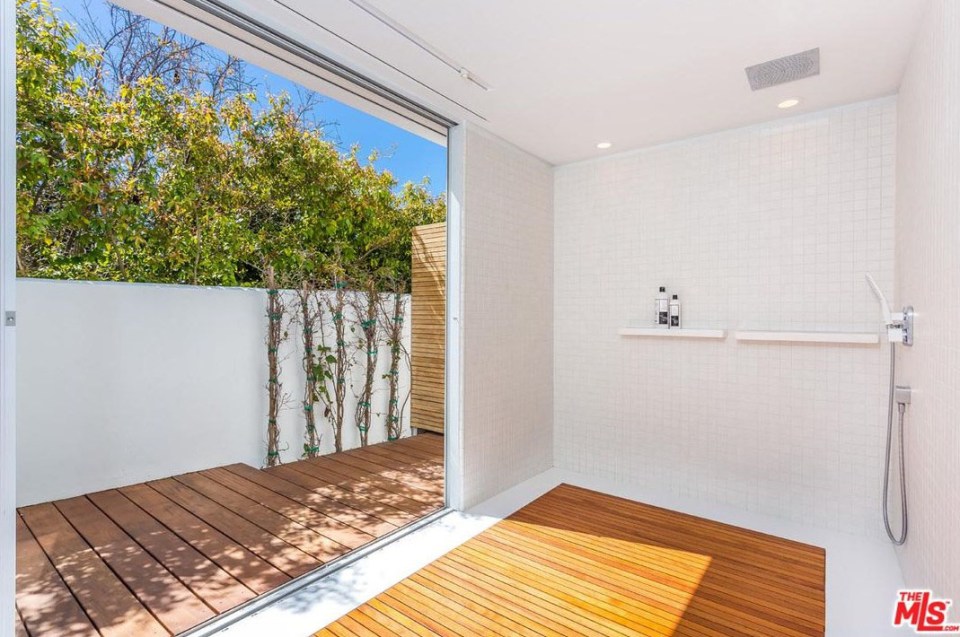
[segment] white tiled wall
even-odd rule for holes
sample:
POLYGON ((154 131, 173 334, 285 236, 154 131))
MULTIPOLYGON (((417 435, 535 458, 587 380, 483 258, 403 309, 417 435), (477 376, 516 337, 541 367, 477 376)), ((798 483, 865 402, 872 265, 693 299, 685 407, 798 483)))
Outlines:
POLYGON ((870 271, 889 295, 893 284, 893 224, 896 105, 892 97, 558 168, 556 172, 554 325, 555 462, 559 468, 636 483, 669 493, 733 505, 823 527, 876 537, 882 534, 880 512, 887 350, 881 347, 736 343, 732 340, 630 339, 617 336, 618 327, 652 322, 654 294, 660 284, 681 295, 685 326, 751 329, 877 331, 880 311, 863 278, 870 271))
POLYGON ((906 582, 911 586, 933 589, 938 596, 953 597, 955 606, 960 604, 960 324, 960 113, 960 4, 952 0, 933 0, 918 35, 901 87, 899 105, 897 180, 897 224, 896 277, 899 303, 913 303, 918 313, 915 347, 901 349, 897 382, 911 385, 916 391, 906 419, 906 442, 910 523, 910 536, 899 554, 906 582))
POLYGON ((552 467, 553 293, 553 170, 548 164, 469 124, 465 136, 464 254, 463 363, 463 475, 464 507, 469 507, 552 467))

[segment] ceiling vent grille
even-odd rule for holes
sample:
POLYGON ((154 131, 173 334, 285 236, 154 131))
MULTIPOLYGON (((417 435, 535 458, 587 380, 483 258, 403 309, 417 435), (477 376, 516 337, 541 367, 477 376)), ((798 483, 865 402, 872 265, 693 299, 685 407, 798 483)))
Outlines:
POLYGON ((820 52, 819 47, 747 67, 745 71, 752 90, 758 90, 818 75, 820 71, 820 52))

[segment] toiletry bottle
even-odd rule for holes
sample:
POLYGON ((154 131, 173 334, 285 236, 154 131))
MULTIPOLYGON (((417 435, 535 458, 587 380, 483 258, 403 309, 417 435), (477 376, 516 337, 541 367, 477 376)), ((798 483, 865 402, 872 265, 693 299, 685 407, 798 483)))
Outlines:
POLYGON ((673 294, 672 299, 669 303, 669 328, 681 328, 681 306, 677 294, 673 294))
POLYGON ((655 317, 655 326, 665 328, 669 327, 669 298, 666 292, 665 287, 661 286, 658 293, 655 298, 655 308, 656 312, 655 317))

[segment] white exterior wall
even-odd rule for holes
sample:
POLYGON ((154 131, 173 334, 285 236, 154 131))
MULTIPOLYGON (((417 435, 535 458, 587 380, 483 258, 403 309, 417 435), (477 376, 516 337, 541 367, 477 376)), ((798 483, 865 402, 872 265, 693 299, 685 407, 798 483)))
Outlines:
POLYGON ((680 294, 685 326, 728 329, 879 331, 879 310, 863 278, 869 271, 889 295, 893 282, 893 228, 896 107, 891 97, 557 168, 555 192, 555 463, 561 469, 718 504, 725 504, 826 528, 877 537, 882 536, 880 505, 886 400, 887 348, 808 344, 739 343, 732 340, 623 338, 616 331, 633 323, 650 324, 658 286, 680 294))
MULTIPOLYGON (((19 279, 19 343, 17 363, 18 437, 17 487, 20 506, 238 462, 262 467, 266 451, 266 293, 261 289, 205 287, 19 279)), ((290 402, 280 417, 282 461, 296 460, 302 452, 304 424, 300 403, 304 378, 299 331, 293 324, 288 341, 281 348, 283 385, 290 402)), ((386 381, 380 378, 389 368, 388 348, 381 345, 375 411, 386 412, 386 381)), ((331 427, 318 418, 323 454, 334 450, 331 427)), ((359 433, 350 420, 344 430, 344 448, 359 446, 359 433)), ((382 415, 370 431, 371 443, 385 439, 382 415)), ((409 387, 409 373, 401 377, 403 391, 409 387)), ((356 401, 348 388, 349 414, 356 401)), ((354 366, 353 380, 360 381, 361 368, 354 366)), ((406 339, 409 343, 409 303, 406 339)))
MULTIPOLYGON (((898 552, 907 586, 933 589, 935 596, 952 598, 956 607, 960 602, 960 331, 957 324, 960 313, 960 4, 952 0, 931 0, 901 85, 898 105, 896 297, 897 307, 911 303, 917 312, 915 346, 898 350, 898 382, 914 388, 913 400, 906 414, 905 445, 910 524, 907 542, 898 552)), ((950 614, 954 621, 960 620, 955 607, 950 614)))

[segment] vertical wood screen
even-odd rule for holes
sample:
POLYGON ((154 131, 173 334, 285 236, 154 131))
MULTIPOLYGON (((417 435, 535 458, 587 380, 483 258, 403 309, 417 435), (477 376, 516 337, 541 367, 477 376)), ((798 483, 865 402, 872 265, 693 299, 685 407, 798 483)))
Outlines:
POLYGON ((440 433, 444 432, 444 384, 446 265, 446 223, 438 223, 415 227, 412 238, 412 319, 411 342, 412 386, 411 393, 411 427, 440 433))

